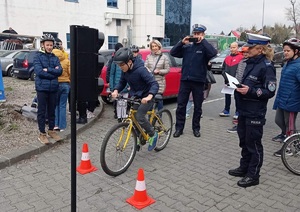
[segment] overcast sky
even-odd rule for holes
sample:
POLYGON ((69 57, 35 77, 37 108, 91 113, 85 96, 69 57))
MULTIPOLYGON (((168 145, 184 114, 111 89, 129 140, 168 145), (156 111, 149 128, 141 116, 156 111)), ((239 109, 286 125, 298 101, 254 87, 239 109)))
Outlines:
MULTIPOLYGON (((225 34, 240 27, 244 28, 249 29, 255 24, 258 29, 262 28, 263 0, 206 0, 208 1, 200 0, 192 0, 192 14, 191 25, 198 23, 205 25, 207 28, 206 34, 218 34, 223 30, 225 34)), ((285 8, 290 7, 289 0, 265 0, 264 15, 264 25, 268 25, 272 26, 276 23, 280 23, 288 25, 292 25, 292 22, 287 20, 285 16, 285 8)))

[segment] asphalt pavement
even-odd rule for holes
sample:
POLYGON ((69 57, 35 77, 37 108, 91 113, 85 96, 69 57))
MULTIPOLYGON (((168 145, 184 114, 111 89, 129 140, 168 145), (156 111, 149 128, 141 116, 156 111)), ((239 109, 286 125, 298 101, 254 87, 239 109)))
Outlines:
MULTIPOLYGON (((204 116, 201 122, 201 138, 193 137, 191 126, 191 119, 187 120, 183 135, 178 138, 171 138, 167 147, 161 152, 148 152, 146 147, 137 154, 132 164, 125 173, 117 177, 110 177, 101 170, 100 161, 100 146, 107 131, 117 122, 113 117, 113 110, 111 105, 104 105, 103 110, 97 112, 99 117, 81 133, 77 137, 77 162, 79 166, 81 155, 81 149, 84 142, 88 143, 91 162, 99 170, 85 175, 77 174, 77 211, 138 211, 133 207, 124 201, 133 195, 136 183, 137 172, 140 167, 144 169, 147 194, 154 199, 155 203, 143 209, 143 211, 224 211, 232 212, 237 211, 300 211, 300 177, 289 172, 283 165, 280 158, 276 158, 272 155, 282 144, 272 142, 271 139, 278 130, 271 127, 267 124, 264 129, 263 141, 265 155, 264 162, 261 172, 260 185, 244 189, 237 186, 238 177, 232 177, 227 174, 228 170, 238 166, 240 155, 237 134, 226 133, 226 129, 231 125, 232 118, 221 118, 217 115, 224 102, 223 95, 220 95, 216 84, 210 96, 203 105, 204 116)), ((71 198, 70 163, 71 141, 67 140, 36 156, 0 170, 0 203, 1 211, 70 211, 71 198)), ((170 109, 175 120, 176 101, 167 101, 164 106, 170 109)))

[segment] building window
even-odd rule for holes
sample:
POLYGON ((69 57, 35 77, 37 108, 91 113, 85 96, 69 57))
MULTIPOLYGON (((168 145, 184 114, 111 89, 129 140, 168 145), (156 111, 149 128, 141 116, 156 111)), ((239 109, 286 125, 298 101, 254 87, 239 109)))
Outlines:
POLYGON ((66 33, 67 49, 70 49, 70 33, 66 33))
POLYGON ((162 4, 161 0, 156 0, 156 15, 162 15, 162 4))
POLYGON ((109 7, 113 7, 117 8, 118 4, 117 5, 118 1, 119 0, 107 0, 107 6, 109 7))
POLYGON ((80 1, 78 0, 64 0, 64 1, 77 3, 80 1))
POLYGON ((116 26, 121 26, 121 19, 116 19, 116 26))
POLYGON ((114 49, 116 43, 117 45, 118 42, 118 36, 108 36, 108 49, 114 49))

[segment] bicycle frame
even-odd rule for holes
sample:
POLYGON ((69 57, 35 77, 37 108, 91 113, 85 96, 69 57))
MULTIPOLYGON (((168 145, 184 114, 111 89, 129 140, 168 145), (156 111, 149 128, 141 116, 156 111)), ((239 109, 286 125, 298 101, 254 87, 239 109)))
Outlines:
MULTIPOLYGON (((129 123, 129 127, 127 136, 122 148, 123 151, 126 147, 128 142, 129 141, 133 126, 135 126, 141 134, 143 138, 143 139, 147 141, 149 139, 149 135, 145 132, 138 122, 135 117, 135 112, 136 114, 137 110, 131 107, 129 114, 127 118, 122 121, 125 122, 129 123)), ((152 110, 148 111, 147 114, 147 115, 151 115, 150 116, 149 122, 152 123, 154 119, 155 116, 161 125, 161 122, 155 112, 156 103, 154 103, 152 110)), ((117 144, 117 148, 121 148, 119 147, 124 135, 125 131, 125 129, 123 129, 118 142, 117 144)))

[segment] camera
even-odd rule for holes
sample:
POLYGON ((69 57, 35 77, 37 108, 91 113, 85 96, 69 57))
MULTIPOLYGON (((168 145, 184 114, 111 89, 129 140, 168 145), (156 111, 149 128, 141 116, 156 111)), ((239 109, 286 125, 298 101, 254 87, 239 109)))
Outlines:
POLYGON ((198 38, 191 36, 189 38, 189 42, 198 42, 198 38))

